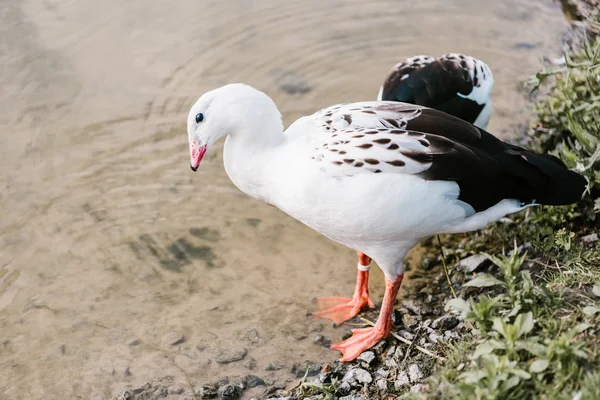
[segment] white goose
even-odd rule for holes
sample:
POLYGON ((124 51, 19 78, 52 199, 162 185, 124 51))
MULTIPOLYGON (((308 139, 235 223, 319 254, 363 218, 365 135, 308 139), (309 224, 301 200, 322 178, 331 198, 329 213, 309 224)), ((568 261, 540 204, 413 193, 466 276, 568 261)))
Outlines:
POLYGON ((569 170, 555 157, 537 155, 521 148, 504 143, 488 133, 455 117, 436 110, 398 102, 366 102, 336 105, 299 119, 284 132, 281 116, 274 102, 265 94, 247 85, 231 84, 204 94, 191 108, 187 122, 192 169, 196 171, 208 146, 225 136, 224 157, 225 169, 233 183, 247 195, 275 206, 329 238, 372 257, 385 274, 386 288, 380 315, 374 327, 354 330, 352 337, 331 347, 343 352, 342 362, 351 360, 390 334, 392 309, 404 272, 403 259, 409 250, 422 239, 440 233, 455 233, 475 230, 532 204, 568 204, 578 201, 586 185, 585 178, 569 170))
MULTIPOLYGON (((487 128, 492 108, 491 95, 494 81, 491 69, 482 61, 470 56, 458 53, 449 53, 437 58, 426 55, 418 55, 410 57, 396 64, 387 75, 379 91, 377 100, 396 101, 420 105, 448 113, 483 129, 487 128)), ((358 266, 357 286, 353 298, 330 298, 318 299, 323 310, 313 315, 332 319, 337 324, 352 318, 363 308, 374 306, 368 295, 368 281, 371 258, 357 250, 358 266)))

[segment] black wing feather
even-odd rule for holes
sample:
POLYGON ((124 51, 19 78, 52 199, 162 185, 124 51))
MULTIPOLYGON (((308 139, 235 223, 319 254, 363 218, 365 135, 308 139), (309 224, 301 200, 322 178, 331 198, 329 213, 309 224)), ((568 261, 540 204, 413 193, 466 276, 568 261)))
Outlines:
POLYGON ((402 65, 390 74, 383 85, 382 100, 406 102, 436 109, 458 117, 473 124, 485 105, 463 97, 471 93, 476 83, 471 78, 470 73, 454 60, 442 58, 423 66, 417 67, 413 65, 402 65))
POLYGON ((528 203, 535 201, 540 204, 553 205, 566 205, 579 201, 588 183, 581 175, 569 170, 557 157, 536 154, 520 147, 503 142, 486 131, 453 116, 433 109, 422 109, 422 115, 408 121, 406 129, 423 133, 430 144, 428 151, 433 155, 431 167, 420 175, 424 178, 431 180, 452 180, 457 182, 460 188, 460 199, 470 204, 477 211, 482 211, 496 204, 503 199, 512 198, 528 203))

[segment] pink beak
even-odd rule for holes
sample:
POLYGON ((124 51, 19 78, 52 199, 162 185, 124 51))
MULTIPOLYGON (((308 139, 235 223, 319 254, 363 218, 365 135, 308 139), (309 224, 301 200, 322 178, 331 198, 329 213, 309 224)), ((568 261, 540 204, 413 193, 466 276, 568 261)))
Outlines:
POLYGON ((193 171, 197 170, 202 159, 207 149, 207 145, 200 146, 198 141, 194 140, 190 145, 190 151, 191 157, 190 166, 193 171))

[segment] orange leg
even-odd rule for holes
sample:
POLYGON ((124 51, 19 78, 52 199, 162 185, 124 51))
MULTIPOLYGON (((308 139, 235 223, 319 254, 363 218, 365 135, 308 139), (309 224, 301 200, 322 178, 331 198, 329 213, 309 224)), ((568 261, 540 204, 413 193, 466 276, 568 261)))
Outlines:
POLYGON ((319 298, 318 301, 322 310, 314 313, 311 316, 331 319, 334 323, 339 324, 352 318, 358 314, 362 309, 368 307, 373 308, 375 303, 369 298, 368 287, 369 266, 371 259, 362 253, 358 252, 359 259, 359 263, 356 286, 354 294, 352 298, 333 297, 319 298))
POLYGON ((386 287, 380 314, 374 327, 357 329, 353 329, 353 336, 342 342, 332 345, 331 348, 341 351, 343 356, 339 361, 346 362, 356 359, 361 353, 377 344, 379 341, 389 336, 393 324, 391 319, 392 315, 394 302, 403 278, 403 274, 397 278, 395 282, 385 279, 386 287))

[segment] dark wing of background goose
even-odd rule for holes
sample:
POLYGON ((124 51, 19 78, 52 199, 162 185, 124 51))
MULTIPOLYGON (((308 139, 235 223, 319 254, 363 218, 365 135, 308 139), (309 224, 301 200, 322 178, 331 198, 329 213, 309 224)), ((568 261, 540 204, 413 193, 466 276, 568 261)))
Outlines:
POLYGON ((483 61, 462 54, 450 53, 436 59, 430 56, 417 56, 409 58, 393 67, 380 90, 378 100, 398 101, 430 107, 448 113, 485 129, 491 113, 491 92, 493 85, 493 77, 490 69, 483 61))

